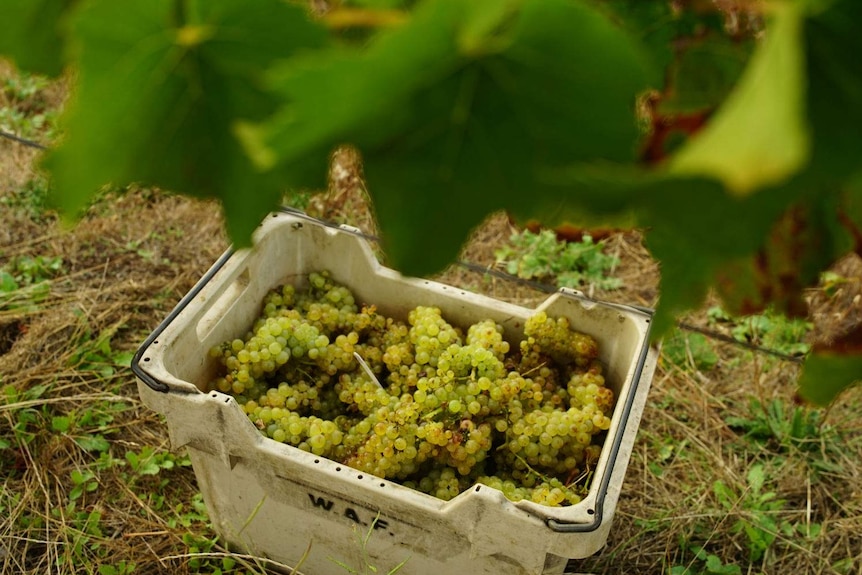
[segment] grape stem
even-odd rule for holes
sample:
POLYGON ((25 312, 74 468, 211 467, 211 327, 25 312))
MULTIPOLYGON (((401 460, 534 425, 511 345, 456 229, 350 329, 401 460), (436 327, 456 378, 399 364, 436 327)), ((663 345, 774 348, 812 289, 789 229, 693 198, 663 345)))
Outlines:
MULTIPOLYGON (((527 461, 521 456, 515 453, 515 457, 524 464, 528 471, 546 483, 550 484, 552 479, 551 477, 545 475, 531 467, 527 461)), ((570 482, 566 484, 563 484, 563 488, 567 491, 574 492, 577 496, 577 490, 572 489, 570 482)), ((591 474, 591 470, 587 469, 578 478, 579 481, 583 477, 587 476, 591 474)))
POLYGON ((532 468, 529 464, 521 455, 515 454, 515 458, 522 462, 529 472, 533 474, 540 479, 546 482, 550 482, 550 477, 546 476, 532 468))
POLYGON ((572 486, 577 486, 583 482, 585 485, 589 484, 588 478, 590 478, 593 472, 588 463, 585 462, 585 470, 577 474, 577 469, 572 470, 572 471, 567 479, 565 486, 568 488, 572 488, 572 486))
POLYGON ((382 385, 368 365, 358 353, 354 351, 353 354, 355 358, 360 365, 366 373, 380 388, 380 389, 384 389, 382 385))
POLYGON ((438 414, 442 412, 443 411, 443 407, 441 406, 423 415, 422 418, 424 420, 430 420, 438 414))
POLYGON ((542 363, 530 369, 522 374, 521 375, 524 379, 532 373, 546 366, 548 362, 542 362, 542 363))

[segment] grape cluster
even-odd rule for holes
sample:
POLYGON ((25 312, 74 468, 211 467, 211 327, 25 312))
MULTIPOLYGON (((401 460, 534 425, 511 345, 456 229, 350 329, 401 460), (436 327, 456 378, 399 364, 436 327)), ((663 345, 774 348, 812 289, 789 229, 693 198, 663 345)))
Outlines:
POLYGON ((447 500, 478 482, 500 490, 507 498, 554 506, 577 504, 587 487, 585 481, 599 456, 601 433, 609 429, 615 394, 606 387, 595 339, 571 329, 568 320, 538 312, 526 321, 523 339, 513 346, 504 338, 503 327, 488 319, 463 328, 449 324, 437 307, 419 306, 409 311, 406 322, 379 314, 374 306, 359 307, 352 293, 324 271, 309 274, 302 286, 285 285, 271 291, 264 299, 262 313, 245 336, 228 341, 210 350, 222 368, 211 387, 235 396, 252 422, 270 438, 447 500))

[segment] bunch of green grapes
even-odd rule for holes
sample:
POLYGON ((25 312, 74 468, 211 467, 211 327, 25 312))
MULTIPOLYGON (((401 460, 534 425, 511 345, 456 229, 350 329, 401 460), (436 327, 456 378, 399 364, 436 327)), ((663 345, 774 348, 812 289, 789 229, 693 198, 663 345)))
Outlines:
POLYGON ((236 397, 251 421, 270 438, 447 500, 479 482, 500 490, 507 498, 554 506, 576 504, 587 490, 583 480, 599 457, 601 433, 609 429, 615 395, 606 386, 595 340, 571 329, 566 318, 551 318, 540 311, 526 321, 523 339, 514 346, 504 338, 503 327, 488 319, 463 328, 449 324, 437 307, 418 306, 408 313, 406 322, 379 314, 374 306, 360 307, 352 293, 324 271, 309 274, 303 288, 287 284, 271 291, 264 299, 262 312, 246 335, 216 346, 210 351, 223 368, 211 386, 236 397))
POLYGON ((448 348, 450 344, 460 344, 461 340, 457 330, 442 318, 440 309, 433 307, 419 306, 408 313, 408 320, 411 326, 409 333, 409 340, 414 346, 416 363, 420 365, 429 365, 436 368, 441 353, 448 348))

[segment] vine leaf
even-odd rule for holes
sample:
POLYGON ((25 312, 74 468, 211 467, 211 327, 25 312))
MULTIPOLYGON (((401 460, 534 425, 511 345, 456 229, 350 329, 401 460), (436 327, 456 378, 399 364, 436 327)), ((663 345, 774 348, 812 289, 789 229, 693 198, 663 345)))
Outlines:
MULTIPOLYGON (((667 88, 667 72, 673 69, 675 61, 690 48, 683 48, 695 40, 700 42, 709 39, 709 44, 725 36, 725 16, 718 7, 705 3, 700 3, 693 11, 687 7, 681 10, 672 1, 664 0, 651 1, 635 0, 600 0, 595 2, 597 8, 606 12, 613 21, 619 23, 630 35, 638 40, 642 48, 648 55, 652 63, 650 84, 652 88, 658 89, 667 88)), ((701 76, 705 71, 701 69, 695 72, 701 76)), ((671 89, 674 82, 671 78, 671 89)))
POLYGON ((423 3, 404 27, 381 35, 362 55, 334 54, 287 66, 276 75, 272 84, 291 104, 262 131, 265 145, 280 162, 296 164, 301 157, 318 157, 339 142, 352 142, 363 154, 366 177, 390 262, 402 272, 420 276, 439 270, 454 259, 471 229, 494 209, 520 207, 537 190, 537 174, 545 168, 571 162, 632 161, 638 132, 633 118, 636 95, 646 87, 646 65, 634 41, 588 5, 568 0, 537 0, 510 4, 506 11, 495 1, 434 0, 423 3))
POLYGON ((862 380, 862 326, 858 325, 838 340, 828 345, 815 348, 813 354, 807 358, 799 383, 799 393, 802 398, 818 405, 826 405, 834 399, 842 392, 862 380))
POLYGON ((767 185, 783 183, 807 164, 810 151, 809 135, 805 121, 805 65, 803 45, 804 9, 799 3, 776 4, 776 13, 763 43, 758 46, 739 82, 707 127, 683 147, 671 161, 671 170, 677 174, 709 175, 721 180, 733 194, 745 195, 767 185))
POLYGON ((186 15, 176 14, 174 0, 98 0, 85 5, 72 23, 79 54, 79 83, 70 109, 62 122, 66 136, 61 146, 43 162, 53 176, 56 192, 52 199, 67 213, 75 213, 105 183, 120 186, 133 182, 159 186, 192 195, 222 198, 231 235, 238 244, 247 243, 251 231, 267 212, 278 206, 282 189, 276 173, 259 174, 230 132, 232 124, 240 118, 259 119, 275 110, 275 100, 261 88, 263 71, 276 60, 293 56, 301 48, 324 45, 326 32, 308 20, 303 9, 277 0, 203 0, 186 2, 186 15))
POLYGON ((740 274, 729 278, 725 272, 729 265, 747 261, 764 246, 773 228, 784 212, 801 194, 801 190, 789 189, 783 194, 755 194, 741 198, 728 194, 721 183, 710 179, 678 176, 617 165, 573 166, 546 176, 540 193, 530 197, 531 202, 517 213, 524 219, 534 219, 552 227, 566 222, 585 225, 629 223, 644 230, 646 247, 661 266, 660 289, 661 298, 655 314, 652 331, 658 336, 665 335, 675 324, 675 316, 702 304, 709 290, 716 286, 725 287, 730 295, 740 297, 728 307, 735 309, 743 305, 747 297, 755 299, 748 287, 761 287, 760 276, 749 276, 757 271, 749 265, 740 265, 740 274))
POLYGON ((723 102, 736 84, 748 61, 752 47, 751 43, 713 35, 694 43, 679 55, 669 68, 669 88, 667 96, 660 101, 659 108, 663 114, 690 114, 705 110, 711 110, 723 102))
POLYGON ((661 1, 655 2, 644 2, 640 0, 604 0, 596 3, 597 8, 605 12, 612 21, 618 24, 637 40, 650 57, 653 65, 650 71, 650 87, 657 89, 663 87, 665 70, 674 58, 673 39, 681 32, 679 20, 676 16, 670 2, 661 1))
POLYGON ((859 56, 862 52, 862 38, 855 24, 862 20, 862 3, 855 0, 837 0, 830 4, 828 9, 813 14, 807 19, 805 27, 805 57, 808 82, 807 95, 808 117, 813 138, 811 180, 811 186, 822 187, 824 181, 843 183, 846 179, 862 172, 862 157, 859 152, 862 147, 862 70, 859 63, 859 56))
POLYGON ((0 20, 3 24, 3 30, 0 36, 0 53, 10 56, 21 69, 50 76, 57 76, 62 72, 65 62, 63 50, 65 43, 65 18, 78 0, 4 0, 0 5, 0 20))
POLYGON ((802 317, 808 314, 808 307, 803 297, 804 289, 817 283, 821 271, 834 262, 841 254, 838 247, 841 242, 834 235, 837 213, 836 198, 824 194, 817 202, 805 201, 789 206, 773 226, 762 245, 753 255, 725 263, 720 271, 717 288, 728 312, 735 315, 748 315, 758 313, 770 306, 791 316, 802 317))
POLYGON ((838 217, 839 228, 835 232, 837 237, 836 242, 842 252, 853 252, 862 257, 862 172, 859 172, 844 188, 839 200, 838 217))

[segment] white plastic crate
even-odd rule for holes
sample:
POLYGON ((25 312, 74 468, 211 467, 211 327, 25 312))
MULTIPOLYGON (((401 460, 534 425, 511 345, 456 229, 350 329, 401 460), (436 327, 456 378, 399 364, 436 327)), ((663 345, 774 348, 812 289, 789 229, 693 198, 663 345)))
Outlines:
POLYGON ((568 559, 587 558, 605 545, 655 366, 656 353, 648 342, 651 313, 642 309, 592 301, 571 290, 553 294, 541 306, 551 317, 566 316, 576 329, 597 339, 608 385, 618 400, 588 495, 577 506, 549 507, 525 501, 511 502, 498 490, 480 484, 447 502, 267 438, 253 424, 232 397, 206 388, 218 367, 207 351, 213 346, 245 333, 259 314, 264 295, 279 284, 300 282, 310 271, 329 270, 334 280, 349 287, 359 302, 374 304, 383 315, 402 318, 416 305, 437 306, 452 324, 466 326, 489 317, 504 326, 506 339, 519 341, 525 320, 536 311, 426 280, 405 277, 377 262, 366 240, 352 228, 334 227, 287 210, 270 215, 256 232, 254 248, 224 254, 145 342, 132 362, 143 402, 165 416, 173 448, 187 447, 213 525, 224 540, 239 550, 293 566, 308 552, 299 570, 308 575, 343 575, 346 571, 335 560, 360 568, 363 554, 355 533, 364 532, 377 520, 364 553, 382 573, 409 557, 400 572, 407 575, 474 574, 562 574, 568 559))

